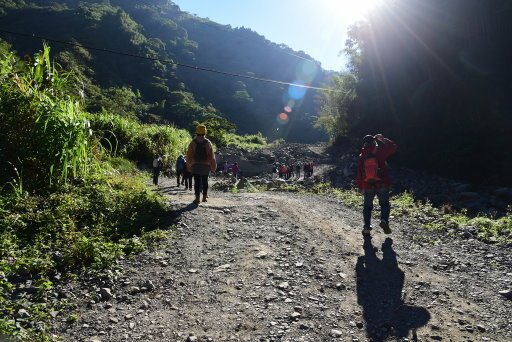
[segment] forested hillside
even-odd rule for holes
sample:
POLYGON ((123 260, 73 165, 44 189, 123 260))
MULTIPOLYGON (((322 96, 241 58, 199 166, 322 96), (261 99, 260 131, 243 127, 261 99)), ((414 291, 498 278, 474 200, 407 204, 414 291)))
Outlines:
MULTIPOLYGON (((312 117, 316 114, 315 93, 298 88, 224 75, 178 66, 172 62, 269 79, 319 86, 328 80, 327 75, 312 58, 301 52, 296 52, 285 46, 272 43, 251 30, 220 25, 184 12, 170 1, 133 1, 129 0, 93 1, 64 0, 60 1, 12 1, 2 0, 0 4, 1 22, 0 29, 37 35, 57 40, 157 59, 151 60, 130 57, 52 42, 52 48, 59 63, 79 74, 85 81, 85 92, 88 109, 92 111, 116 108, 117 112, 151 122, 169 122, 184 127, 190 127, 205 114, 224 117, 236 124, 241 133, 261 132, 268 137, 307 142, 324 139, 324 133, 312 127, 312 117), (287 105, 289 109, 285 121, 278 117, 287 105), (103 93, 99 87, 109 89, 103 93)), ((41 47, 41 40, 5 32, 1 35, 22 55, 31 55, 41 47)))
POLYGON ((483 1, 435 0, 431 1, 399 0, 386 3, 350 30, 345 52, 349 55, 351 70, 336 80, 337 88, 343 91, 325 98, 322 116, 318 123, 329 131, 332 138, 344 137, 354 142, 368 132, 381 132, 399 142, 400 152, 398 156, 404 163, 458 179, 497 184, 512 184, 509 171, 512 167, 512 159, 506 153, 512 136, 512 103, 510 99, 512 68, 510 64, 512 53, 511 36, 512 2, 503 0, 483 1))

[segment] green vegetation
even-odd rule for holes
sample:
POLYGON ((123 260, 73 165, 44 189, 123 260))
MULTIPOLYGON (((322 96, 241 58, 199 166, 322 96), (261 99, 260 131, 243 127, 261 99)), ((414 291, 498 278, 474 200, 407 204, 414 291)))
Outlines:
MULTIPOLYGON (((120 256, 140 252, 166 237, 168 207, 162 196, 147 187, 148 174, 138 171, 135 162, 150 163, 156 151, 165 154, 172 160, 185 149, 190 137, 189 132, 169 126, 142 124, 125 112, 120 116, 103 111, 97 114, 85 113, 79 86, 80 82, 74 73, 61 71, 50 59, 50 50, 47 46, 31 60, 21 61, 3 45, 0 58, 0 152, 3 162, 0 166, 0 306, 0 336, 11 335, 27 341, 42 341, 51 340, 46 331, 46 324, 52 319, 49 312, 66 310, 67 300, 55 300, 53 277, 64 273, 69 279, 83 270, 99 270, 112 266, 120 256), (25 281, 30 280, 35 291, 25 290, 25 281), (27 319, 18 319, 22 308, 27 319)), ((78 317, 72 313, 67 321, 72 324, 78 317)))
MULTIPOLYGON (((236 124, 241 135, 262 132, 272 140, 285 137, 292 141, 318 141, 325 138, 323 132, 312 127, 311 121, 315 111, 314 92, 310 91, 301 100, 293 99, 296 104, 287 126, 281 126, 276 121, 277 116, 283 109, 283 98, 287 96, 288 87, 221 75, 177 66, 174 62, 219 70, 280 80, 297 80, 296 71, 304 68, 306 63, 316 70, 314 77, 303 82, 317 87, 326 81, 328 74, 313 62, 307 62, 313 59, 303 52, 294 51, 285 45, 272 43, 254 31, 222 25, 183 12, 171 1, 98 0, 82 1, 78 0, 38 1, 0 1, 0 15, 3 27, 16 32, 31 33, 70 42, 163 60, 168 62, 132 58, 84 48, 59 44, 53 46, 57 62, 80 77, 85 109, 95 113, 103 109, 132 119, 136 118, 146 123, 164 123, 192 129, 191 122, 204 120, 203 115, 213 113, 236 124)), ((14 47, 22 55, 32 54, 40 48, 40 40, 8 35, 14 47)))

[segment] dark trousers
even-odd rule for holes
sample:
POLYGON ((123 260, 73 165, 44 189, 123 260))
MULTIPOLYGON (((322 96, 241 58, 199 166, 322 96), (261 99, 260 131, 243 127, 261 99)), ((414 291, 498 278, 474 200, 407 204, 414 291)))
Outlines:
POLYGON ((366 228, 371 228, 371 215, 373 208, 373 201, 375 196, 378 196, 379 204, 381 208, 380 217, 381 221, 388 222, 390 213, 389 188, 380 188, 376 189, 368 189, 364 190, 364 206, 363 210, 364 226, 366 228))
POLYGON ((153 183, 154 185, 158 185, 158 180, 160 172, 160 168, 153 168, 153 183))
POLYGON ((185 189, 189 188, 190 190, 192 187, 192 174, 185 172, 183 175, 184 182, 185 186, 185 189))
POLYGON ((201 192, 205 196, 207 195, 208 187, 208 175, 202 175, 194 174, 193 176, 194 180, 194 184, 195 196, 199 196, 201 192))
MULTIPOLYGON (((177 170, 177 185, 179 186, 180 184, 180 176, 184 175, 184 171, 182 170, 177 170)), ((182 181, 181 183, 183 183, 183 179, 182 181)), ((183 177, 184 179, 184 176, 183 177)))

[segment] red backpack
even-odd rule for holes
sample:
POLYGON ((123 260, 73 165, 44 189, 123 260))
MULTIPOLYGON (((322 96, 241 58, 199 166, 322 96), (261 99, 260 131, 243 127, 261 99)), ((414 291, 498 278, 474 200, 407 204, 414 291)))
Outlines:
POLYGON ((370 184, 375 184, 381 181, 380 172, 379 162, 376 155, 377 149, 379 147, 375 147, 372 151, 367 153, 364 157, 363 163, 364 181, 370 184))

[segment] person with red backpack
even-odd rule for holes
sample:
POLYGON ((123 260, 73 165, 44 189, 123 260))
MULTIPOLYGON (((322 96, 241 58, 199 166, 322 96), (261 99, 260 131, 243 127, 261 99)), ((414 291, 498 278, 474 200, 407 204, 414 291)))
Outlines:
POLYGON ((188 171, 192 173, 194 180, 195 199, 192 203, 198 205, 200 201, 200 193, 203 193, 202 202, 207 202, 208 182, 208 177, 210 172, 215 172, 217 168, 217 163, 216 161, 212 143, 205 137, 207 131, 205 125, 200 124, 196 128, 196 136, 189 145, 186 157, 188 171))
POLYGON ((383 230, 385 234, 390 234, 389 221, 390 210, 389 191, 391 181, 386 160, 397 151, 397 146, 394 142, 386 138, 381 133, 374 136, 366 135, 363 139, 363 145, 358 160, 358 165, 356 179, 358 188, 362 192, 364 197, 363 212, 364 225, 362 233, 365 236, 370 236, 371 232, 371 215, 373 208, 373 199, 377 196, 381 207, 380 220, 380 226, 383 230))

